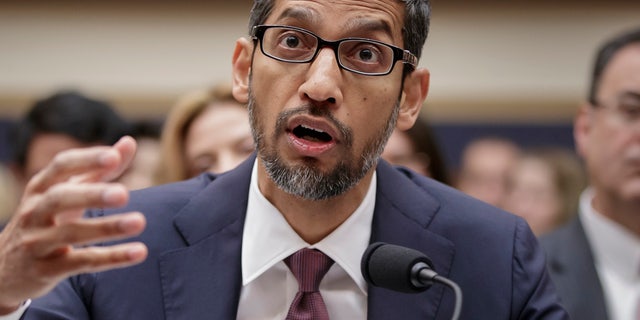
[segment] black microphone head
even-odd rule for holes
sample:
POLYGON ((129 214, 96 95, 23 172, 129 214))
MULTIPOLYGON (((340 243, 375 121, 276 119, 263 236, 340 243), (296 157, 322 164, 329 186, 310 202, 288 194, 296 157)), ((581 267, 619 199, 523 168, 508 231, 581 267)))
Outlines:
POLYGON ((400 246, 378 242, 370 245, 363 255, 361 262, 361 271, 366 281, 372 285, 381 287, 396 291, 411 293, 421 292, 429 288, 431 284, 422 284, 417 280, 418 274, 414 267, 421 263, 426 267, 433 268, 432 262, 426 255, 419 251, 412 249, 400 246))

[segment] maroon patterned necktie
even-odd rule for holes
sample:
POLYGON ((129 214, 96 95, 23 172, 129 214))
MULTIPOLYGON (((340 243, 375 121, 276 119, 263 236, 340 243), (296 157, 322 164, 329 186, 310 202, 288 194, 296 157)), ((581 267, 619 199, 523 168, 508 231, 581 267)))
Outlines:
POLYGON ((319 285, 322 279, 330 268, 334 261, 319 250, 304 248, 289 256, 284 261, 297 279, 299 285, 299 289, 293 300, 285 320, 328 320, 329 316, 326 306, 319 291, 319 285))

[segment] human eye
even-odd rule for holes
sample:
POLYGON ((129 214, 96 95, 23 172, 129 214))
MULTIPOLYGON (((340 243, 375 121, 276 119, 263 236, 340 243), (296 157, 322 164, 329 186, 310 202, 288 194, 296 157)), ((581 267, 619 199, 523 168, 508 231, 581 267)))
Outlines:
POLYGON ((215 162, 214 158, 209 155, 201 155, 193 159, 190 160, 188 166, 189 176, 194 177, 198 175, 203 172, 208 171, 210 167, 212 167, 215 162))
POLYGON ((252 137, 247 137, 249 138, 244 139, 237 144, 236 146, 236 150, 238 154, 244 155, 248 155, 254 152, 255 148, 252 137))
POLYGON ((635 120, 640 119, 640 101, 624 101, 619 105, 619 109, 625 117, 629 120, 635 120))
POLYGON ((367 72, 382 72, 388 67, 393 55, 392 49, 382 44, 361 40, 354 40, 352 41, 346 41, 341 44, 341 58, 343 63, 356 69, 367 72))
POLYGON ((300 47, 302 44, 302 40, 300 34, 300 32, 294 31, 288 31, 282 33, 279 38, 279 44, 287 48, 291 48, 294 49, 300 47))
POLYGON ((273 32, 275 33, 274 38, 274 49, 276 54, 281 58, 294 60, 299 59, 305 59, 308 54, 315 51, 316 42, 315 37, 307 33, 296 30, 284 28, 274 28, 273 32))

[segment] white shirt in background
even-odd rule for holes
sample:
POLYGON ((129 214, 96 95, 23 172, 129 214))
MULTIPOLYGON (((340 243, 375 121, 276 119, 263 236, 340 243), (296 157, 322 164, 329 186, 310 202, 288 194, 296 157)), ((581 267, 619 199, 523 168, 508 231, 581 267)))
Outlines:
POLYGON ((604 216, 592 207, 593 189, 586 189, 580 197, 580 217, 592 249, 596 267, 603 289, 610 320, 638 320, 635 313, 640 301, 640 238, 624 227, 604 216))

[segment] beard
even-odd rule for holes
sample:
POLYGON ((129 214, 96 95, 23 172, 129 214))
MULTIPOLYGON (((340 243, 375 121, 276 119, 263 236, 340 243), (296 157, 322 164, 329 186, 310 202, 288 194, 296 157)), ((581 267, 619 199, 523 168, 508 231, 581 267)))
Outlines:
POLYGON ((258 155, 264 164, 268 175, 281 190, 304 199, 317 201, 329 199, 345 193, 358 183, 377 163, 379 157, 396 125, 399 112, 399 99, 397 100, 385 126, 372 137, 359 157, 355 156, 350 152, 333 168, 327 172, 321 171, 315 164, 316 160, 311 158, 305 160, 303 164, 295 165, 287 165, 280 156, 275 146, 279 133, 284 132, 287 121, 291 116, 301 114, 309 114, 323 117, 337 128, 341 132, 343 139, 343 145, 347 151, 352 151, 353 141, 352 131, 345 125, 333 117, 327 108, 310 105, 306 105, 279 113, 273 136, 269 137, 265 136, 265 123, 261 121, 260 108, 257 104, 256 100, 250 90, 249 95, 248 108, 252 134, 255 142, 258 155))

